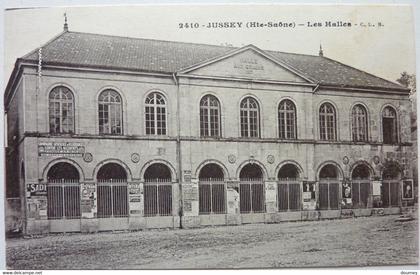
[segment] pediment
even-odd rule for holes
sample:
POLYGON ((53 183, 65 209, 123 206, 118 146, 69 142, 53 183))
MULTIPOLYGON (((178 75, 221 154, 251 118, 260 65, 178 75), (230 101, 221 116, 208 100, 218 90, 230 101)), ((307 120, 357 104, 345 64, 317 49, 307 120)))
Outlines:
POLYGON ((285 82, 308 83, 310 81, 292 69, 273 59, 257 48, 252 46, 248 46, 239 50, 218 58, 209 62, 206 62, 186 70, 182 73, 189 75, 203 76, 219 78, 232 78, 256 80, 261 80, 285 82))

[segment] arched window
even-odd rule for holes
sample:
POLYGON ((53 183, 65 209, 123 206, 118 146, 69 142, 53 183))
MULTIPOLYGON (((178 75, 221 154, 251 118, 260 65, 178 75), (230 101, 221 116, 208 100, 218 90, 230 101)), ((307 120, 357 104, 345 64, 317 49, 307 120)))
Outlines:
POLYGON ((382 115, 382 123, 383 139, 383 143, 386 144, 394 144, 398 142, 397 127, 397 115, 395 109, 389 106, 388 106, 383 110, 382 115))
POLYGON ((54 165, 48 170, 47 177, 48 184, 47 185, 47 214, 48 218, 53 220, 66 218, 67 219, 71 219, 80 218, 81 214, 80 207, 80 189, 79 182, 80 176, 78 170, 71 164, 65 162, 61 162, 54 165))
POLYGON ((50 92, 49 97, 49 116, 50 134, 59 134, 74 133, 74 98, 72 92, 67 87, 61 86, 57 86, 50 92))
POLYGON ((319 174, 319 207, 321 210, 330 209, 339 209, 339 174, 338 169, 335 165, 331 164, 326 164, 321 170, 319 174))
POLYGON ((199 214, 221 214, 225 213, 225 191, 226 187, 224 183, 224 174, 222 169, 218 164, 210 163, 201 168, 199 175, 199 214))
POLYGON ((120 95, 115 91, 111 89, 107 89, 102 92, 99 96, 99 134, 107 134, 118 135, 122 134, 122 100, 120 95))
POLYGON ((155 92, 151 92, 147 97, 145 101, 145 115, 146 135, 166 135, 166 124, 167 126, 166 117, 166 102, 164 97, 161 93, 155 92))
POLYGON ((241 133, 241 137, 259 137, 260 133, 259 119, 259 106, 257 102, 254 98, 250 97, 246 97, 241 101, 240 108, 240 113, 241 133))
POLYGON ((353 106, 352 113, 352 140, 355 141, 367 141, 368 139, 368 119, 367 112, 365 108, 365 107, 360 104, 353 106))
POLYGON ((265 208, 264 191, 263 174, 262 170, 260 166, 256 164, 251 163, 244 166, 240 172, 240 182, 239 186, 240 202, 240 213, 259 213, 264 212, 265 208))
POLYGON ((100 168, 97 174, 97 178, 98 182, 97 187, 97 215, 99 218, 126 217, 128 216, 128 209, 127 176, 127 172, 120 164, 114 163, 107 163, 100 168))
POLYGON ((335 109, 332 104, 328 103, 325 103, 321 105, 319 112, 320 134, 320 139, 323 140, 336 140, 336 113, 335 109))
POLYGON ((220 105, 218 100, 215 96, 211 95, 206 95, 201 99, 200 104, 200 135, 203 136, 216 137, 220 136, 220 105))
POLYGON ((279 211, 296 210, 300 210, 301 206, 301 193, 299 177, 299 171, 296 165, 288 163, 282 166, 278 173, 278 188, 277 192, 278 198, 278 207, 279 211))
POLYGON ((144 173, 144 178, 145 182, 144 189, 144 216, 168 216, 172 215, 172 193, 171 172, 168 166, 160 163, 156 163, 149 166, 144 173))
POLYGON ((294 104, 291 100, 286 99, 286 100, 281 101, 278 108, 278 113, 279 133, 279 137, 282 139, 296 139, 296 108, 294 104))

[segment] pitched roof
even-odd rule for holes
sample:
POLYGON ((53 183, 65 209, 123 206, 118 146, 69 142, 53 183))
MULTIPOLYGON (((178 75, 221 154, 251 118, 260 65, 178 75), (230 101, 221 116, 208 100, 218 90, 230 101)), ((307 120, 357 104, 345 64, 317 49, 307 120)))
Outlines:
MULTIPOLYGON (((44 64, 60 64, 74 66, 82 66, 98 68, 108 68, 150 72, 173 73, 194 65, 226 54, 238 48, 212 45, 134 38, 75 32, 66 31, 42 46, 42 60, 44 64)), ((403 86, 370 74, 325 57, 309 55, 288 53, 273 51, 265 51, 278 60, 286 64, 300 72, 308 78, 321 85, 330 86, 395 90, 408 92, 403 86)), ((38 58, 37 50, 35 50, 20 59, 31 62, 37 62, 38 58)))

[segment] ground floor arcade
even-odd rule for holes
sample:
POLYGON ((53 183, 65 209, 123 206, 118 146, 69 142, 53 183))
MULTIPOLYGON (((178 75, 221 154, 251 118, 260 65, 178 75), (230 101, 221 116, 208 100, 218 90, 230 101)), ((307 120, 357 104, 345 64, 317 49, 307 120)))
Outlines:
POLYGON ((198 177, 192 178, 185 174, 181 183, 172 164, 159 160, 150 161, 143 169, 139 180, 133 180, 127 167, 120 161, 109 161, 101 163, 95 171, 93 180, 85 180, 83 169, 74 160, 61 158, 50 163, 46 168, 45 175, 35 190, 27 190, 26 205, 27 216, 24 232, 30 234, 53 232, 91 232, 113 230, 136 230, 148 228, 183 228, 216 225, 225 225, 255 223, 270 223, 289 221, 327 219, 354 216, 368 216, 376 214, 399 214, 400 207, 409 204, 413 195, 408 193, 413 186, 407 185, 410 181, 402 178, 402 172, 397 163, 383 168, 380 178, 376 177, 368 163, 361 162, 352 168, 349 177, 345 177, 339 165, 332 161, 327 161, 316 169, 316 178, 312 181, 302 177, 303 171, 299 164, 290 160, 279 167, 276 178, 269 178, 263 164, 251 159, 239 167, 238 179, 227 178, 224 164, 216 161, 208 161, 198 169, 198 177))

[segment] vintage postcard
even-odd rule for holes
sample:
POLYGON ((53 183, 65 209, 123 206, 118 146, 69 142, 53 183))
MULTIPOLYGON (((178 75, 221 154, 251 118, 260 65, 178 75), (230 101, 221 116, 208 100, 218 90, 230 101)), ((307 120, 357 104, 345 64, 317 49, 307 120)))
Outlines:
POLYGON ((416 82, 413 9, 408 5, 282 5, 278 4, 160 5, 65 7, 14 9, 5 11, 5 79, 4 98, 5 124, 6 256, 8 269, 205 269, 400 266, 418 266, 418 200, 416 82))

